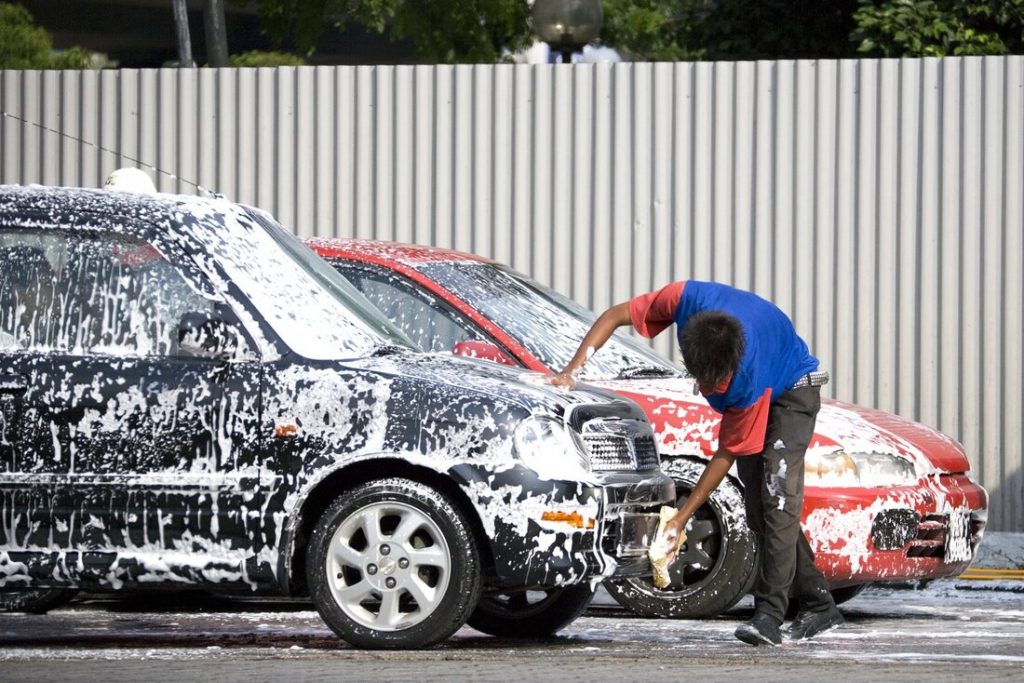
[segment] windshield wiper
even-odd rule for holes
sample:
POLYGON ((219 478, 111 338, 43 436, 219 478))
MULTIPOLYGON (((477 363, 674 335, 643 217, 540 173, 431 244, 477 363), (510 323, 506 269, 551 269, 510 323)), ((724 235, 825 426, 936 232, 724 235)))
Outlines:
POLYGON ((400 345, 388 343, 382 343, 374 349, 370 356, 376 357, 390 355, 403 352, 408 350, 408 348, 400 345))
POLYGON ((635 366, 629 367, 623 370, 617 375, 616 379, 632 379, 648 377, 667 377, 680 375, 681 373, 664 367, 650 366, 642 365, 644 366, 635 366))

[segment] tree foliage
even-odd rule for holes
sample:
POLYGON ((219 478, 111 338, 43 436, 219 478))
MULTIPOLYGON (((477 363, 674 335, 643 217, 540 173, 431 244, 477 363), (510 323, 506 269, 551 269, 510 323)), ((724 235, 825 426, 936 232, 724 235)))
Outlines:
MULTIPOLYGON (((600 42, 633 60, 741 60, 794 58, 845 58, 861 56, 908 56, 1024 53, 1024 0, 603 0, 604 24, 600 42)), ((359 25, 397 40, 409 40, 422 60, 441 62, 496 62, 534 41, 528 0, 234 0, 257 8, 265 31, 277 45, 310 56, 325 31, 359 25)))
POLYGON ((675 2, 668 0, 603 0, 604 22, 601 34, 601 43, 615 48, 633 58, 646 60, 669 61, 699 59, 703 49, 696 45, 696 37, 691 29, 693 22, 701 17, 702 13, 694 7, 702 4, 694 0, 675 2))
POLYGON ((286 52, 254 50, 235 54, 229 56, 229 67, 267 67, 290 66, 302 66, 307 63, 302 57, 286 52))
POLYGON ((378 14, 390 0, 281 0, 234 0, 235 4, 246 6, 255 6, 263 32, 270 37, 275 46, 292 50, 308 57, 312 55, 321 36, 332 25, 340 29, 351 23, 371 24, 375 22, 378 14))
POLYGON ((602 31, 602 42, 627 54, 632 58, 645 60, 716 59, 741 60, 780 58, 842 57, 849 53, 848 36, 854 27, 852 17, 858 0, 604 0, 605 27, 602 31))
POLYGON ((442 2, 427 0, 401 0, 394 2, 395 10, 392 21, 381 24, 394 38, 411 40, 420 56, 435 61, 448 63, 459 62, 482 63, 501 61, 507 54, 526 48, 534 42, 535 36, 529 19, 530 9, 525 0, 449 0, 442 2))
POLYGON ((968 2, 957 0, 862 0, 855 14, 857 29, 852 36, 863 55, 887 57, 919 57, 923 56, 1019 54, 1024 48, 1024 0, 987 0, 968 2))
POLYGON ((93 54, 81 48, 75 47, 59 52, 53 50, 52 37, 44 28, 36 25, 32 16, 25 8, 17 4, 0 2, 0 69, 81 69, 93 66, 93 54))
POLYGON ((499 62, 508 51, 515 51, 532 44, 533 34, 529 22, 530 10, 526 0, 341 0, 236 0, 243 4, 255 6, 265 32, 278 47, 290 47, 307 56, 311 55, 324 32, 331 27, 342 30, 352 25, 359 25, 386 35, 393 40, 410 40, 421 59, 441 62, 499 62))

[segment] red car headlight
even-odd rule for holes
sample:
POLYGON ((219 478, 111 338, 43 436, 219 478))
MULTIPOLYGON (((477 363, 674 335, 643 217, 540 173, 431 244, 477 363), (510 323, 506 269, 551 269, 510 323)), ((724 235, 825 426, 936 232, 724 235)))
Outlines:
POLYGON ((805 483, 812 486, 833 487, 874 487, 908 485, 916 482, 918 477, 914 464, 909 460, 898 455, 882 453, 850 453, 840 450, 829 452, 808 452, 805 458, 805 483))

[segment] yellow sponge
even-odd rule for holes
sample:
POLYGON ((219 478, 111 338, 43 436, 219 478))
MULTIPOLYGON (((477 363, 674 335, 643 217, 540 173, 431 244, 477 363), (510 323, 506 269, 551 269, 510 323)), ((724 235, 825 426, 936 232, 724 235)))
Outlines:
POLYGON ((670 578, 668 570, 670 553, 674 551, 678 552, 678 548, 686 541, 686 534, 681 529, 673 549, 673 544, 663 536, 663 531, 667 522, 675 516, 677 509, 669 506, 663 506, 660 510, 660 519, 655 538, 648 551, 653 571, 653 582, 656 588, 666 588, 670 583, 670 578))

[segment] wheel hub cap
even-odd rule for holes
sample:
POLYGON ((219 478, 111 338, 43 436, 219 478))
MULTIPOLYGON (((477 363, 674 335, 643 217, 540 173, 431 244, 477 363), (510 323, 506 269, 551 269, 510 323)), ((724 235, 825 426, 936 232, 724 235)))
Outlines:
POLYGON ((381 575, 390 576, 397 570, 397 562, 390 558, 383 558, 380 562, 379 566, 381 575))
POLYGON ((375 630, 394 631, 409 628, 429 617, 444 600, 450 580, 452 556, 442 531, 427 513, 407 503, 389 502, 368 505, 352 513, 341 522, 332 537, 325 567, 331 592, 339 608, 350 618, 362 625, 375 630))

